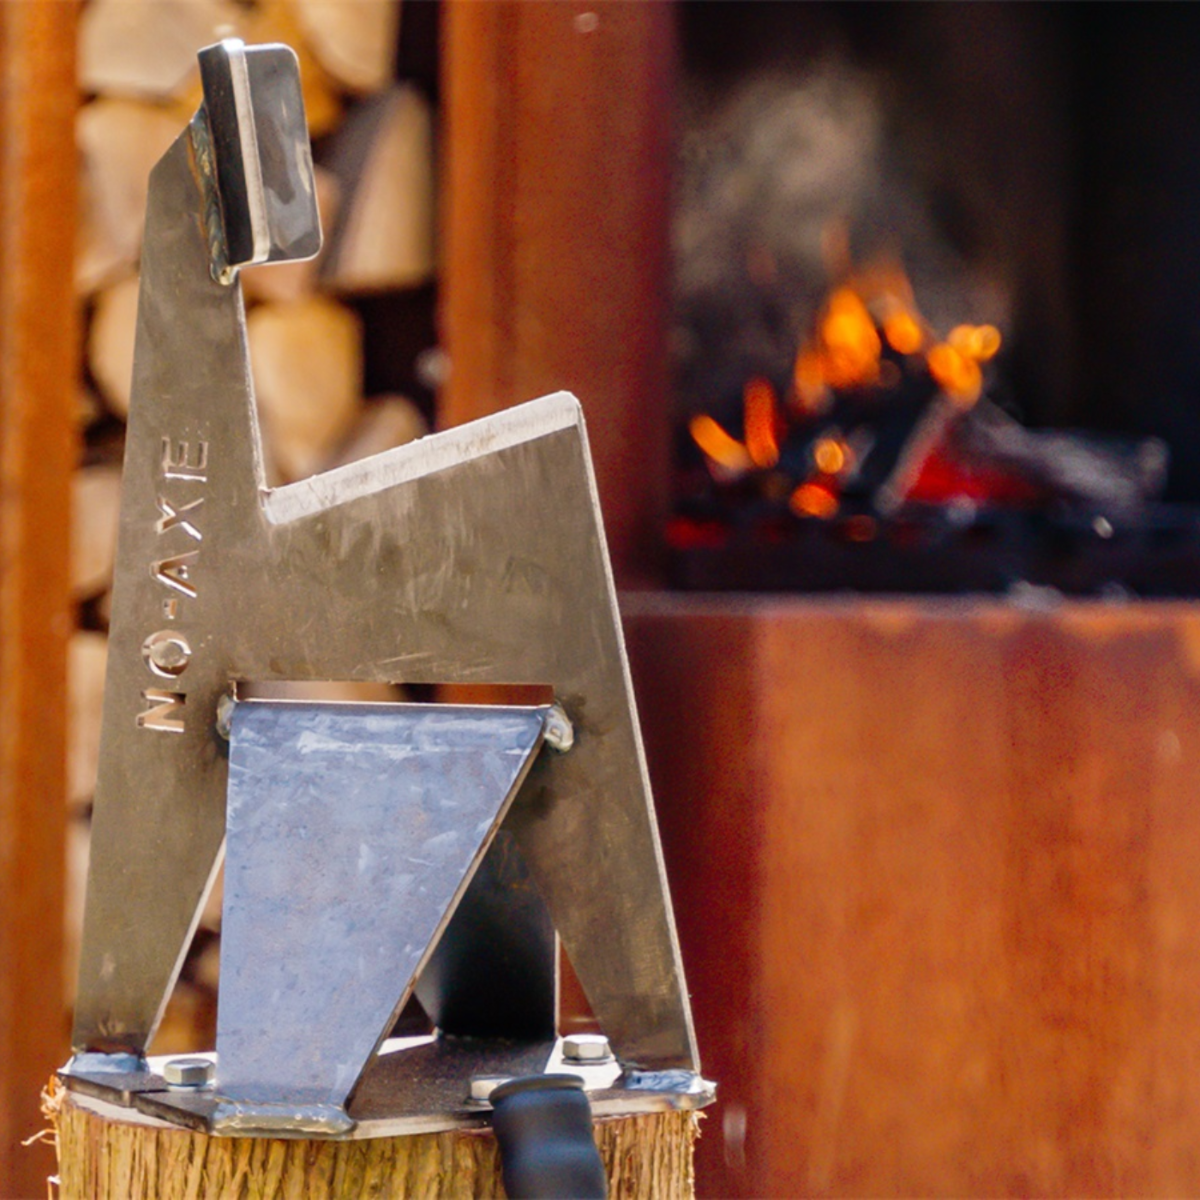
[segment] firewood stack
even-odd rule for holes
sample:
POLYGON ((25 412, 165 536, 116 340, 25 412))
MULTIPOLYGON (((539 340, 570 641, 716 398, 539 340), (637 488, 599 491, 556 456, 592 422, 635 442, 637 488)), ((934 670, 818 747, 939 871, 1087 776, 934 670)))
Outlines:
MULTIPOLYGON (((412 297, 431 297, 434 268, 433 122, 431 104, 417 84, 396 78, 401 11, 399 0, 89 0, 79 19, 78 70, 82 101, 77 124, 82 211, 76 254, 76 290, 85 319, 78 413, 83 455, 74 479, 73 586, 79 616, 70 659, 68 991, 73 994, 82 911, 92 793, 96 774, 111 586, 118 516, 124 427, 130 400, 139 262, 148 177, 152 166, 190 120, 201 100, 196 50, 224 37, 289 44, 299 54, 326 247, 314 262, 246 269, 241 275, 269 483, 281 484, 407 442, 427 431, 427 407, 391 390, 369 395, 370 363, 364 363, 364 312, 378 326, 379 314, 414 312, 412 297)), ((211 898, 154 1049, 169 1052, 212 1044, 220 905, 219 892, 211 898)), ((438 355, 424 355, 424 376, 433 385, 438 355)), ((430 310, 422 324, 431 327, 431 299, 415 301, 430 310)))

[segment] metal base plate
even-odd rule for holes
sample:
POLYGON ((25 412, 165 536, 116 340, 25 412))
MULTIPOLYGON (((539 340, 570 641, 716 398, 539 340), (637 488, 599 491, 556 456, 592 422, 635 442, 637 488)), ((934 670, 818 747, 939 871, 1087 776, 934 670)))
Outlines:
MULTIPOLYGON (((335 1135, 298 1127, 293 1133, 273 1128, 271 1137, 364 1139, 489 1126, 491 1105, 468 1098, 473 1075, 510 1076, 566 1072, 583 1078, 594 1115, 611 1116, 703 1108, 715 1100, 715 1085, 687 1071, 624 1075, 616 1061, 591 1065, 564 1061, 561 1042, 516 1043, 479 1039, 423 1037, 390 1039, 366 1069, 349 1110, 355 1126, 335 1135)), ((170 1090, 160 1074, 164 1058, 152 1058, 148 1073, 74 1073, 67 1067, 58 1073, 72 1093, 125 1108, 131 1120, 155 1120, 213 1134, 213 1119, 221 1099, 214 1090, 170 1090)))
POLYGON ((58 1072, 59 1077, 73 1093, 92 1097, 128 1108, 134 1107, 136 1095, 143 1093, 155 1093, 168 1090, 166 1081, 154 1071, 93 1073, 73 1071, 69 1065, 58 1072))

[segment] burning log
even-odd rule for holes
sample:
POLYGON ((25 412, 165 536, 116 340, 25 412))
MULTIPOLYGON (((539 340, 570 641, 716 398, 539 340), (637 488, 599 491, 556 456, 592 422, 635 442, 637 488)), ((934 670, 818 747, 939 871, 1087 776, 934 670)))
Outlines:
POLYGON ((1036 431, 1025 428, 992 403, 980 406, 954 432, 954 449, 963 456, 988 461, 1018 474, 1048 494, 1085 501, 1114 512, 1132 512, 1161 492, 1166 480, 1167 448, 1161 440, 1152 438, 1137 442, 1115 439, 1104 440, 1075 431, 1036 431))
MULTIPOLYGON (((752 561, 744 574, 726 569, 724 574, 787 587, 775 570, 761 571, 751 559, 799 538, 806 523, 826 526, 845 543, 874 541, 883 533, 916 540, 942 537, 936 530, 1006 527, 1009 543, 979 575, 964 569, 960 586, 981 580, 1014 581, 1030 570, 1040 534, 1019 523, 1047 519, 1061 509, 1070 525, 1107 539, 1117 529, 1170 528, 1183 537, 1186 523, 1151 508, 1166 479, 1166 447, 1156 439, 1134 441, 1024 428, 985 397, 986 370, 1001 348, 1001 334, 992 326, 959 325, 941 338, 921 316, 908 282, 897 269, 875 267, 850 275, 822 305, 811 335, 800 346, 789 381, 750 378, 743 387, 740 439, 708 413, 694 416, 688 428, 707 465, 706 475, 667 532, 679 553, 717 553, 737 540, 739 558, 752 561)), ((865 575, 843 558, 843 585, 865 578, 869 587, 924 586, 902 564, 916 561, 900 552, 891 569, 865 575)), ((955 587, 949 549, 934 573, 921 576, 938 590, 955 587)), ((1055 575, 1045 553, 1038 569, 1074 588, 1093 577, 1077 570, 1068 578, 1055 575)), ((800 570, 792 586, 803 586, 815 574, 800 570)), ((838 571, 831 568, 820 586, 837 585, 838 571)), ((1119 573, 1135 568, 1128 558, 1110 569, 1119 573)), ((705 574, 701 586, 713 586, 721 571, 705 574)))
POLYGON ((963 496, 976 503, 1035 504, 1057 497, 1123 511, 1135 508, 1159 492, 1165 478, 1165 446, 1154 440, 1127 447, 1063 432, 1051 433, 1026 429, 982 397, 985 367, 1000 350, 1001 336, 993 326, 958 326, 941 340, 923 320, 904 276, 876 268, 862 273, 836 289, 822 307, 813 334, 798 351, 789 390, 782 404, 769 380, 750 379, 743 392, 743 440, 737 440, 708 415, 694 416, 690 427, 717 487, 758 479, 768 493, 787 492, 789 506, 796 515, 828 519, 845 509, 891 516, 908 503, 945 504, 963 496))

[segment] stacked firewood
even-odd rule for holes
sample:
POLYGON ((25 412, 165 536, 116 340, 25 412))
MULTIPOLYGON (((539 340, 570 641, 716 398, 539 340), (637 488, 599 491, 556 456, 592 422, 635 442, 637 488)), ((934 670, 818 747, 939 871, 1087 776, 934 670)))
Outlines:
MULTIPOLYGON (((124 423, 129 410, 142 230, 150 169, 190 120, 202 100, 195 51, 224 37, 239 37, 248 43, 284 42, 298 52, 315 161, 325 248, 313 262, 243 270, 250 349, 270 484, 280 484, 404 443, 427 431, 424 405, 397 393, 369 394, 364 369, 364 317, 399 297, 398 313, 410 312, 403 297, 430 294, 435 261, 432 105, 417 85, 397 78, 400 0, 89 0, 80 15, 78 57, 82 102, 76 126, 82 189, 75 275, 84 328, 78 411, 83 455, 74 479, 73 585, 80 618, 71 648, 70 686, 68 990, 73 993, 88 848, 90 814, 97 767, 109 607, 121 487, 124 423)), ((220 893, 209 902, 157 1047, 182 1050, 211 1036, 220 893)), ((439 360, 435 351, 424 356, 423 375, 432 388, 439 360)))

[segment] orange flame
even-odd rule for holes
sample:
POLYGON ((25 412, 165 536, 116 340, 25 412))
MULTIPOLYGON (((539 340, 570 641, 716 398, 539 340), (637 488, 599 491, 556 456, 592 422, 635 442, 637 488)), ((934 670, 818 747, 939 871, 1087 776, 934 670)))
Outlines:
POLYGON ((900 354, 910 355, 918 353, 923 347, 925 342, 924 330, 911 311, 899 309, 887 315, 883 323, 884 335, 890 346, 900 354))
POLYGON ((990 325, 975 326, 959 325, 952 330, 947 339, 948 343, 962 354, 978 362, 988 361, 998 352, 1001 342, 1001 335, 995 327, 990 325))
POLYGON ((732 437, 712 418, 706 414, 698 414, 689 421, 689 430, 696 443, 711 461, 729 472, 739 474, 749 470, 753 464, 752 460, 744 445, 732 437))
POLYGON ((789 503, 792 511, 801 516, 809 516, 824 519, 832 518, 837 513, 839 506, 838 500, 826 486, 818 483, 806 482, 796 488, 792 494, 789 503))
POLYGON ((993 325, 959 325, 943 343, 932 336, 916 305, 911 283, 898 264, 876 263, 857 272, 833 291, 819 314, 814 335, 799 348, 793 371, 795 404, 804 413, 814 413, 825 406, 831 389, 885 385, 887 362, 881 361, 884 340, 895 353, 911 356, 923 353, 930 373, 954 403, 968 408, 982 392, 981 364, 993 358, 1000 348, 1001 335, 993 325))
POLYGON ((820 324, 818 336, 821 349, 825 381, 833 388, 846 388, 870 385, 877 380, 882 343, 866 305, 856 291, 847 286, 837 289, 827 302, 825 314, 820 324))
MULTIPOLYGON (((957 325, 943 341, 938 339, 918 310, 910 281, 897 263, 881 262, 850 272, 847 241, 839 257, 844 260, 844 282, 834 289, 820 309, 812 335, 801 344, 793 365, 792 391, 788 401, 794 416, 808 419, 828 408, 835 390, 873 388, 886 390, 898 385, 902 371, 893 357, 884 358, 885 348, 908 359, 921 355, 929 372, 951 404, 967 409, 977 401, 983 390, 983 365, 998 354, 1002 337, 994 325, 957 325)), ((782 425, 778 399, 768 380, 753 377, 743 390, 745 443, 737 441, 708 416, 695 416, 689 425, 693 437, 707 457, 714 472, 736 477, 754 468, 768 471, 779 463, 782 425)), ((836 480, 855 465, 853 450, 840 437, 826 436, 815 442, 812 453, 817 482, 802 483, 790 496, 791 509, 803 515, 829 517, 838 511, 836 480)))
POLYGON ((743 392, 745 446, 751 460, 756 467, 767 468, 775 466, 779 459, 779 449, 775 431, 776 413, 776 399, 774 390, 769 382, 760 378, 753 378, 746 385, 743 392))
POLYGON ((948 343, 942 343, 931 348, 927 355, 927 362, 932 375, 942 389, 954 403, 962 407, 970 407, 977 400, 982 389, 982 373, 978 362, 964 354, 948 343))
POLYGON ((805 346, 798 352, 793 371, 793 384, 796 403, 799 409, 806 414, 815 414, 824 407, 829 397, 828 387, 820 353, 813 348, 805 346))

